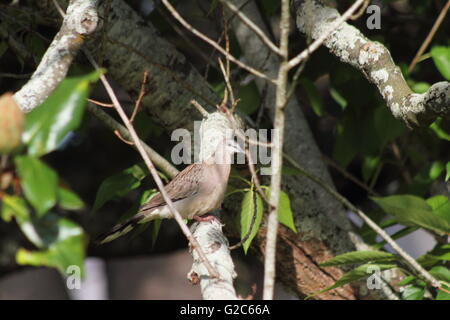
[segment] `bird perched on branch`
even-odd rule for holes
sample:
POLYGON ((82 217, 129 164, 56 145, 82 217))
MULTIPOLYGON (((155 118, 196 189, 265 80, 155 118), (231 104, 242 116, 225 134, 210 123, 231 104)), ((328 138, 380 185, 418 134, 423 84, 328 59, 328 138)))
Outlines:
MULTIPOLYGON (((188 219, 194 219, 200 221, 209 220, 209 218, 203 218, 202 216, 220 207, 224 197, 231 168, 232 157, 234 153, 242 153, 244 152, 237 142, 229 138, 225 138, 219 142, 214 153, 207 159, 199 163, 195 163, 190 165, 177 175, 164 187, 174 206, 183 218, 188 219)), ((101 244, 109 242, 133 230, 137 225, 149 222, 155 219, 173 218, 173 215, 161 194, 159 193, 147 203, 141 206, 137 214, 128 220, 113 227, 111 231, 100 237, 99 242, 101 244)))

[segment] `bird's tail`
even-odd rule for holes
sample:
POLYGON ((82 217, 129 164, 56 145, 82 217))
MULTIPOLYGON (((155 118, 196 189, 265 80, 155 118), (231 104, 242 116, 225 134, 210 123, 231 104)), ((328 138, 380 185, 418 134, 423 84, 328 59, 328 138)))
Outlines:
POLYGON ((150 220, 146 215, 142 214, 138 214, 133 217, 122 223, 115 226, 108 232, 100 236, 96 242, 99 244, 102 244, 107 243, 114 240, 119 237, 126 234, 132 230, 139 224, 150 220))

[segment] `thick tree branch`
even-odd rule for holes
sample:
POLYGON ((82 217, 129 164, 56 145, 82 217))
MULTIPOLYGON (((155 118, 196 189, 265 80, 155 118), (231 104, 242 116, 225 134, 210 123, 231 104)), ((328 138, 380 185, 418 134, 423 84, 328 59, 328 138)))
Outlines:
MULTIPOLYGON (((405 80, 399 67, 394 62, 387 48, 380 43, 369 40, 356 28, 344 22, 324 41, 324 45, 343 62, 347 63, 360 70, 371 83, 375 84, 386 103, 395 117, 404 121, 409 127, 418 126, 427 126, 439 116, 450 118, 450 83, 445 81, 432 85, 427 92, 420 94, 413 93, 405 80)), ((295 10, 298 29, 309 37, 316 39, 333 29, 335 21, 339 20, 341 16, 337 10, 326 6, 319 0, 293 0, 295 10)))
POLYGON ((192 251, 194 262, 187 276, 190 282, 194 284, 200 283, 203 299, 208 300, 234 300, 238 299, 233 285, 233 280, 237 276, 234 269, 234 264, 231 258, 228 241, 222 232, 222 225, 219 220, 215 219, 209 222, 196 222, 191 226, 191 230, 194 236, 205 251, 205 255, 214 266, 219 274, 219 278, 210 278, 207 271, 196 252, 192 251))
POLYGON ((39 65, 29 81, 15 94, 15 98, 22 111, 29 112, 46 100, 46 99, 54 90, 65 77, 70 66, 74 58, 84 43, 84 37, 94 32, 97 26, 98 19, 96 7, 96 0, 72 0, 67 8, 67 12, 60 30, 57 34, 44 55, 39 65))

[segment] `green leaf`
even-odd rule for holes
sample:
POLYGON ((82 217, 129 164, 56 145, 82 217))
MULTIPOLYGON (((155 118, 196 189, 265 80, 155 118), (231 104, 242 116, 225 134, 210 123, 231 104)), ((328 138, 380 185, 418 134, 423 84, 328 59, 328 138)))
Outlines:
POLYGON ((394 216, 398 219, 400 223, 410 226, 415 225, 441 233, 450 233, 450 222, 438 215, 434 213, 430 205, 423 199, 419 197, 411 195, 396 195, 382 198, 372 197, 371 199, 379 205, 385 212, 394 216))
POLYGON ((81 227, 67 219, 58 217, 54 221, 58 232, 56 237, 43 250, 37 251, 30 251, 23 248, 19 249, 16 254, 16 262, 21 265, 44 266, 53 267, 59 270, 65 276, 68 266, 78 266, 83 274, 85 253, 86 237, 81 227))
POLYGON ((276 13, 280 11, 280 6, 281 6, 279 1, 267 0, 262 0, 260 2, 262 6, 263 10, 268 16, 272 16, 278 14, 276 13))
POLYGON ((3 198, 1 215, 8 223, 13 216, 26 238, 39 248, 43 248, 54 236, 58 232, 52 226, 52 222, 54 215, 50 213, 46 214, 43 218, 37 218, 30 216, 26 203, 24 199, 16 196, 5 195, 3 198))
MULTIPOLYGON (((278 221, 296 233, 298 232, 296 227, 295 224, 292 210, 290 204, 290 200, 288 194, 282 190, 280 190, 279 200, 278 207, 278 221)), ((266 186, 262 187, 265 188, 265 193, 267 198, 271 197, 270 196, 270 188, 266 186)))
POLYGON ((39 58, 39 61, 45 53, 47 48, 47 45, 45 41, 40 37, 36 34, 31 32, 25 36, 24 41, 25 46, 26 46, 30 53, 39 58))
POLYGON ((445 181, 447 182, 450 178, 450 160, 448 163, 447 161, 446 168, 446 172, 445 181))
POLYGON ((450 134, 449 134, 444 130, 443 130, 440 126, 441 119, 439 119, 437 120, 431 124, 429 128, 441 139, 443 140, 450 141, 450 134))
POLYGON ((450 200, 447 196, 437 195, 426 200, 427 204, 429 204, 433 211, 433 213, 437 215, 450 222, 450 200))
POLYGON ((22 198, 17 196, 13 196, 5 194, 3 195, 1 204, 2 204, 0 215, 2 219, 6 222, 10 222, 14 216, 18 222, 27 219, 29 215, 28 209, 25 200, 22 198))
POLYGON ((283 224, 290 229, 296 233, 298 232, 296 228, 293 216, 293 213, 291 209, 290 201, 289 197, 287 193, 281 190, 280 191, 279 203, 278 214, 278 218, 279 222, 283 224))
POLYGON ((437 263, 441 262, 442 260, 449 261, 450 261, 450 244, 444 244, 440 245, 437 245, 434 249, 423 255, 418 258, 417 261, 420 264, 425 267, 429 267, 434 265, 437 263))
POLYGON ((348 103, 347 101, 335 88, 331 87, 330 90, 330 94, 333 99, 340 105, 343 110, 345 110, 348 105, 348 103))
POLYGON ((126 169, 120 173, 107 178, 101 184, 97 193, 93 208, 94 213, 108 201, 116 197, 122 197, 130 191, 135 189, 139 187, 142 179, 147 175, 140 165, 135 165, 131 167, 126 169))
POLYGON ((447 268, 443 266, 435 266, 428 272, 432 275, 437 279, 442 281, 449 282, 450 284, 450 270, 447 268))
POLYGON ((40 107, 36 108, 26 116, 25 129, 23 135, 23 142, 28 145, 28 154, 36 156, 40 156, 56 149, 68 133, 78 127, 82 119, 86 104, 86 99, 88 96, 89 83, 97 80, 99 76, 98 71, 84 76, 65 79, 40 107))
POLYGON ((154 221, 153 219, 152 234, 152 246, 153 248, 155 244, 159 234, 160 226, 161 228, 162 219, 155 219, 154 221))
MULTIPOLYGON (((450 300, 450 294, 442 290, 438 290, 438 293, 436 297, 436 300, 450 300)), ((445 290, 450 291, 450 286, 443 284, 442 286, 445 290)))
POLYGON ((283 165, 282 170, 282 175, 287 176, 303 175, 303 172, 300 170, 296 168, 283 165))
POLYGON ((353 264, 365 263, 378 261, 395 260, 396 256, 391 253, 379 251, 357 251, 353 252, 350 252, 339 255, 319 265, 325 267, 331 266, 335 266, 353 264))
POLYGON ((139 112, 134 120, 133 124, 137 132, 139 137, 144 141, 149 137, 156 138, 160 137, 164 131, 163 127, 156 123, 150 115, 145 112, 139 112))
POLYGON ((58 202, 61 207, 62 208, 68 210, 80 210, 84 208, 84 204, 82 200, 79 197, 79 196, 70 190, 65 188, 59 187, 58 190, 58 202))
POLYGON ((379 142, 378 143, 379 147, 382 147, 388 143, 392 141, 403 134, 406 130, 406 126, 402 122, 397 120, 392 114, 388 108, 384 104, 377 107, 374 111, 373 119, 375 131, 379 142))
POLYGON ((398 267, 394 264, 365 264, 360 266, 359 266, 352 270, 346 273, 338 280, 331 286, 321 291, 317 294, 325 292, 336 288, 352 282, 372 275, 373 273, 370 271, 377 270, 381 271, 391 269, 398 267))
POLYGON ((333 150, 333 157, 342 167, 346 167, 356 155, 374 155, 378 153, 381 146, 380 137, 372 133, 376 131, 374 119, 373 109, 363 113, 359 112, 357 108, 347 108, 343 118, 339 120, 339 123, 337 127, 335 143, 333 150))
POLYGON ((447 47, 441 46, 434 46, 431 50, 431 55, 435 64, 437 68, 441 74, 446 80, 450 81, 450 48, 448 45, 447 47))
POLYGON ((404 278, 404 279, 397 283, 397 286, 404 286, 409 284, 416 280, 417 278, 413 276, 408 276, 404 278))
MULTIPOLYGON (((405 227, 395 232, 395 233, 389 236, 394 240, 404 237, 409 234, 416 231, 419 228, 416 226, 412 226, 414 227, 405 227)), ((383 247, 387 242, 384 240, 383 240, 371 246, 375 249, 379 249, 383 247)))
POLYGON ((40 217, 56 204, 57 194, 57 189, 58 177, 56 172, 45 164, 40 160, 32 156, 17 156, 15 159, 15 163, 17 168, 18 174, 21 180, 21 184, 26 198, 34 208, 40 217))
POLYGON ((258 230, 262 220, 263 212, 263 205, 261 197, 254 190, 250 190, 244 194, 244 197, 241 204, 241 217, 240 221, 241 229, 241 240, 250 232, 250 236, 248 238, 243 244, 243 248, 245 253, 247 253, 249 247, 258 230), (254 214, 256 215, 255 221, 253 227, 251 225, 254 214), (254 197, 257 199, 255 204, 254 197), (253 228, 250 230, 251 227, 253 228))
POLYGON ((430 179, 434 180, 440 176, 444 169, 444 165, 442 162, 438 161, 434 161, 431 165, 430 167, 429 174, 430 179))
POLYGON ((306 78, 302 78, 300 81, 307 95, 312 108, 314 112, 318 117, 323 116, 325 112, 324 109, 324 103, 322 97, 318 91, 315 85, 310 79, 306 78))
POLYGON ((364 181, 367 182, 372 176, 376 170, 380 163, 380 157, 378 156, 373 156, 369 155, 365 157, 362 166, 362 173, 364 181))
POLYGON ((257 110, 258 110, 261 105, 261 99, 256 85, 253 80, 252 82, 240 88, 238 93, 238 97, 240 100, 237 109, 247 115, 251 115, 257 110))
POLYGON ((357 147, 353 140, 356 135, 354 134, 355 130, 353 120, 351 122, 344 118, 343 123, 338 124, 337 129, 337 135, 334 147, 333 148, 333 158, 344 168, 349 164, 357 153, 357 147))
POLYGON ((424 93, 429 89, 430 85, 429 83, 423 82, 416 82, 412 84, 411 88, 415 93, 419 93, 420 94, 424 93))
POLYGON ((402 299, 407 300, 422 300, 424 296, 425 291, 424 287, 415 286, 411 285, 411 286, 406 287, 402 293, 402 299))

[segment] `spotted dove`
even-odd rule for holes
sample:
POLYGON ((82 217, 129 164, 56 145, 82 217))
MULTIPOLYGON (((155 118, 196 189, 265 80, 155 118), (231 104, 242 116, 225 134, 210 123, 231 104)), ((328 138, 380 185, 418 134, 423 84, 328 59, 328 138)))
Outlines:
MULTIPOLYGON (((231 166, 231 160, 234 153, 243 152, 241 148, 234 140, 226 138, 219 142, 216 150, 209 158, 202 162, 192 164, 187 167, 170 181, 165 187, 168 195, 173 202, 174 206, 183 218, 201 220, 200 216, 212 211, 220 207, 224 197, 228 182, 231 166)), ((111 231, 100 237, 99 243, 107 243, 133 230, 137 225, 149 222, 157 218, 174 218, 160 192, 147 203, 141 206, 137 214, 128 220, 113 227, 111 231)))

